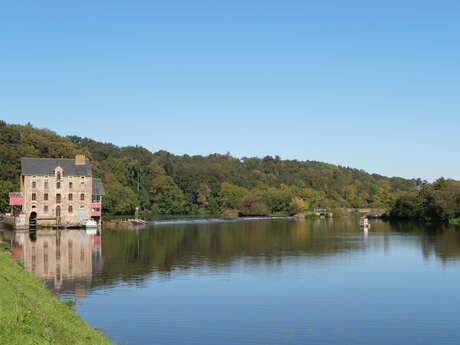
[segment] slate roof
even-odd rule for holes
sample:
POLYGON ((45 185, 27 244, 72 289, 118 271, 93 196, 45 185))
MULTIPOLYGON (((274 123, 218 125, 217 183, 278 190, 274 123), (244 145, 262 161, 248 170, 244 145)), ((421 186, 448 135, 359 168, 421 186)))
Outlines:
POLYGON ((92 181, 92 194, 95 195, 104 195, 105 193, 103 184, 101 179, 97 178, 93 178, 92 181))
POLYGON ((41 158, 21 158, 21 171, 22 175, 31 176, 35 176, 54 175, 54 171, 59 165, 63 170, 63 176, 92 176, 92 171, 91 166, 89 160, 86 160, 86 164, 82 165, 76 165, 74 159, 63 159, 41 158))

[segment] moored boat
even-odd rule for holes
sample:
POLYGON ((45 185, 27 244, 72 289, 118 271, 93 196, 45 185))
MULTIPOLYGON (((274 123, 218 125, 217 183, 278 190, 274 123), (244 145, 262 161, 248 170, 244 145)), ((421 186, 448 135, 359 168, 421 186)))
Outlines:
POLYGON ((88 229, 92 229, 97 228, 98 225, 96 221, 91 219, 92 220, 87 220, 85 224, 85 228, 88 229))

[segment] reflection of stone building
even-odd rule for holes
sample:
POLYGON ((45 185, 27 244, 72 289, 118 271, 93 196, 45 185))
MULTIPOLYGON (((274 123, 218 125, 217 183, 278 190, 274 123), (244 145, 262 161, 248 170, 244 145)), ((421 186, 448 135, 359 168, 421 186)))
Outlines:
POLYGON ((14 255, 22 261, 26 270, 44 279, 49 287, 55 290, 66 290, 73 293, 82 294, 89 288, 94 270, 99 271, 102 263, 101 254, 101 250, 100 235, 94 234, 89 234, 84 230, 65 230, 61 231, 47 230, 41 230, 36 232, 35 237, 30 235, 29 232, 16 232, 15 239, 12 250, 14 255))

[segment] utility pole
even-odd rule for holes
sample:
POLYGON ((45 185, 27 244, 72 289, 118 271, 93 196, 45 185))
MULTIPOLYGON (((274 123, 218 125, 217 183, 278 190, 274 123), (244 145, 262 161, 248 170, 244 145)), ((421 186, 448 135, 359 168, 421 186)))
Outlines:
POLYGON ((140 191, 140 167, 138 167, 137 182, 137 205, 135 211, 135 219, 138 220, 139 214, 140 196, 139 197, 140 191))
POLYGON ((140 168, 138 168, 138 175, 137 173, 138 177, 137 175, 138 179, 137 184, 137 189, 138 197, 139 199, 140 184, 140 168))

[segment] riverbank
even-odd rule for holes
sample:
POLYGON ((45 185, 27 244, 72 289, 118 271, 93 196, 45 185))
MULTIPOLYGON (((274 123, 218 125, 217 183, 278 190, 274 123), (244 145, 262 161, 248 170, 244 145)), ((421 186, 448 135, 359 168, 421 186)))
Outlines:
POLYGON ((42 281, 24 270, 5 250, 0 248, 0 345, 66 345, 70 344, 81 345, 111 345, 105 335, 93 329, 68 306, 59 300, 47 289, 42 281))

